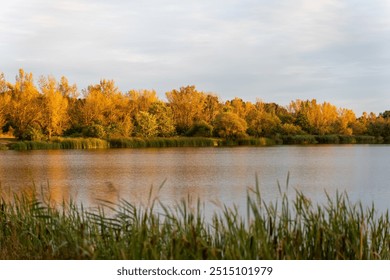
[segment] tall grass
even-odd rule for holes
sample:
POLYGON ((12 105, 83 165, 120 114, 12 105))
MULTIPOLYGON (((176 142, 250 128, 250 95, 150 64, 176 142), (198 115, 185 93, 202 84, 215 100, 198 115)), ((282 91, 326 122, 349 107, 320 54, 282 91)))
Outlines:
POLYGON ((273 139, 268 138, 264 137, 255 138, 253 137, 247 137, 249 138, 229 139, 225 139, 220 141, 219 145, 222 146, 267 146, 276 145, 276 141, 273 139))
POLYGON ((0 144, 0 150, 12 149, 15 150, 31 150, 54 149, 93 149, 116 148, 146 148, 153 147, 157 148, 162 147, 201 147, 224 146, 266 146, 284 144, 294 144, 298 145, 307 144, 378 144, 390 142, 388 138, 385 142, 383 138, 371 136, 320 135, 285 135, 272 139, 263 137, 255 138, 229 139, 225 139, 201 137, 175 137, 165 138, 161 137, 151 138, 116 138, 105 140, 94 138, 61 138, 63 137, 54 138, 50 141, 22 141, 11 143, 4 145, 0 144))
POLYGON ((379 137, 370 136, 364 135, 291 135, 289 136, 281 136, 283 144, 379 144, 383 143, 383 139, 379 137))
POLYGON ((59 138, 57 139, 52 142, 61 144, 61 149, 102 149, 109 148, 110 146, 108 142, 104 140, 96 138, 59 138))
POLYGON ((285 144, 316 144, 318 143, 315 136, 313 135, 290 135, 286 136, 281 136, 284 145, 285 144))
POLYGON ((171 138, 119 138, 110 140, 110 146, 113 148, 137 148, 160 147, 206 147, 217 146, 220 140, 216 139, 203 137, 173 137, 171 138))
POLYGON ((59 149, 100 149, 109 148, 109 143, 104 140, 96 138, 56 138, 49 142, 45 141, 21 141, 10 144, 10 148, 14 150, 38 150, 59 149))
POLYGON ((89 210, 76 206, 71 202, 60 207, 51 206, 50 202, 37 199, 37 196, 16 195, 11 203, 2 199, 0 203, 0 259, 7 259, 390 259, 390 221, 388 213, 378 214, 373 206, 365 210, 361 203, 351 203, 345 194, 337 194, 335 198, 328 197, 328 201, 323 205, 313 205, 305 195, 297 191, 295 199, 290 199, 283 193, 278 201, 272 203, 263 201, 258 185, 247 192, 247 217, 240 216, 236 207, 229 208, 225 206, 209 220, 205 219, 200 200, 194 206, 189 199, 183 200, 176 206, 158 205, 158 200, 151 199, 148 207, 140 207, 123 200, 116 204, 107 203, 97 209, 89 210))

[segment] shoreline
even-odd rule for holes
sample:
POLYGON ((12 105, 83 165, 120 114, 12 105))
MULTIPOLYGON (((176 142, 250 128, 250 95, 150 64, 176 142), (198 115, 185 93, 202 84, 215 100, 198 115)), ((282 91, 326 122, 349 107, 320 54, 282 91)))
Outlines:
POLYGON ((261 137, 257 138, 228 139, 200 137, 174 137, 136 138, 138 137, 126 138, 100 139, 98 138, 74 138, 56 137, 49 141, 19 141, 14 138, 0 138, 0 150, 47 150, 70 149, 100 149, 123 148, 155 148, 178 147, 224 147, 247 146, 257 146, 261 147, 281 145, 317 145, 328 144, 332 145, 343 144, 387 144, 388 142, 384 138, 365 135, 360 136, 338 135, 298 135, 290 136, 286 135, 272 138, 261 137))

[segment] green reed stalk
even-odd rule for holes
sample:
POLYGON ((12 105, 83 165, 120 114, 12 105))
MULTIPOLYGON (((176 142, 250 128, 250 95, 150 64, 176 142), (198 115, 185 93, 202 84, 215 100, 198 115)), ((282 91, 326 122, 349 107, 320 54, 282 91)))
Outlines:
POLYGON ((152 197, 152 191, 147 207, 136 206, 123 199, 115 204, 104 201, 97 209, 85 209, 71 201, 62 205, 53 205, 49 198, 39 199, 38 193, 15 195, 7 201, 3 195, 0 201, 0 259, 328 259, 390 259, 390 224, 389 213, 378 213, 373 205, 366 209, 359 203, 352 203, 346 194, 338 194, 333 198, 329 197, 324 205, 314 205, 303 193, 297 192, 294 199, 289 199, 283 191, 276 202, 264 202, 259 185, 255 187, 247 192, 247 213, 246 218, 240 215, 237 207, 222 206, 220 210, 215 212, 211 219, 206 219, 203 213, 203 201, 194 202, 189 198, 179 201, 177 205, 168 207, 152 197))

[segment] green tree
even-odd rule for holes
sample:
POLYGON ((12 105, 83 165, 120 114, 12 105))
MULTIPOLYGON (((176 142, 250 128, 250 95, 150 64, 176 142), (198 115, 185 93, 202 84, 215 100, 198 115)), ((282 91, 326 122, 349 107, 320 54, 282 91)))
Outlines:
POLYGON ((380 114, 377 118, 372 112, 369 117, 367 128, 369 135, 371 135, 379 137, 384 137, 387 142, 390 140, 390 118, 385 118, 381 115, 380 114))
POLYGON ((191 128, 187 131, 186 136, 205 137, 211 137, 213 134, 213 127, 209 124, 206 122, 202 120, 203 121, 196 122, 193 124, 191 128))
POLYGON ((173 115, 171 108, 164 103, 160 101, 159 101, 152 104, 149 109, 149 113, 155 117, 156 118, 157 128, 157 136, 164 137, 169 137, 174 135, 175 133, 175 128, 174 124, 173 115))
POLYGON ((241 118, 236 114, 232 112, 223 112, 217 116, 214 125, 214 130, 217 135, 223 138, 228 139, 235 139, 239 138, 244 137, 246 136, 247 124, 245 120, 241 118))
POLYGON ((301 127, 298 126, 290 123, 285 123, 281 125, 279 130, 282 135, 300 135, 304 134, 301 128, 301 127))
POLYGON ((144 111, 140 111, 136 116, 136 126, 135 130, 136 132, 136 136, 144 137, 148 138, 157 136, 158 132, 158 127, 157 120, 155 116, 144 111))
POLYGON ((385 119, 390 118, 390 111, 388 110, 385 111, 379 114, 379 116, 383 117, 385 119))

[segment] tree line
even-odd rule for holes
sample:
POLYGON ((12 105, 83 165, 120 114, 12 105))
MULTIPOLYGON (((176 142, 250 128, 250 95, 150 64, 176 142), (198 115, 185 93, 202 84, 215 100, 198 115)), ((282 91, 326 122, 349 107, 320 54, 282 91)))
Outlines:
POLYGON ((373 113, 364 113, 358 118, 351 109, 339 108, 327 102, 319 103, 314 99, 291 101, 287 107, 272 103, 265 103, 259 100, 254 103, 237 98, 223 102, 217 95, 198 91, 195 86, 186 86, 166 92, 166 102, 159 99, 154 90, 131 90, 122 93, 112 80, 102 79, 99 83, 89 86, 80 92, 75 84, 70 84, 65 76, 58 81, 52 76, 40 77, 37 86, 32 74, 20 69, 14 83, 7 81, 4 74, 0 73, 0 133, 11 133, 19 140, 50 140, 53 136, 93 137, 105 139, 116 137, 169 137, 177 135, 188 136, 219 137, 227 139, 235 139, 249 137, 275 137, 289 135, 368 135, 390 139, 390 110, 377 115, 373 113))

